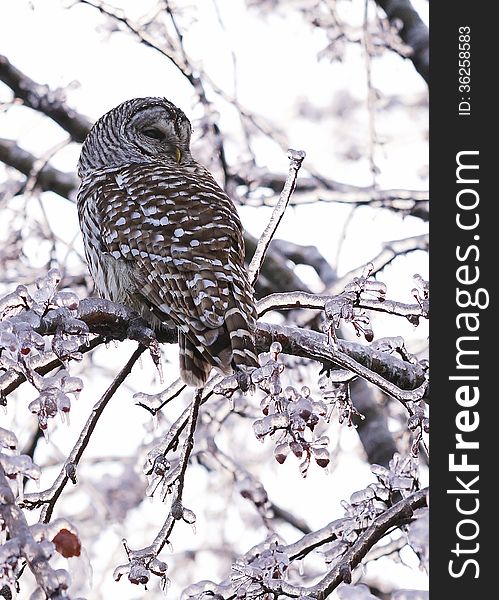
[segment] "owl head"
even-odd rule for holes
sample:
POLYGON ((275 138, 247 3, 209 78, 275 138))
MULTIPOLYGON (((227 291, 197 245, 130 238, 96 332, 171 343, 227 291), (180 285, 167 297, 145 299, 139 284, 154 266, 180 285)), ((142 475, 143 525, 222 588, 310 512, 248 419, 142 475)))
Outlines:
POLYGON ((93 126, 83 144, 78 165, 78 174, 82 179, 92 170, 134 163, 165 162, 176 163, 191 161, 190 148, 191 124, 183 112, 165 98, 149 97, 134 99, 124 102, 101 117, 93 126))

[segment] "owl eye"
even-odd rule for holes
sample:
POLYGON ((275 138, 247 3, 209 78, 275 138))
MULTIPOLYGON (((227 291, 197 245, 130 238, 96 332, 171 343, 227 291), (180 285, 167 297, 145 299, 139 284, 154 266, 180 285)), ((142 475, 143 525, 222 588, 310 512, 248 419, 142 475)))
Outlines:
POLYGON ((161 141, 165 139, 165 136, 163 132, 156 128, 147 128, 142 130, 142 134, 149 138, 161 141))

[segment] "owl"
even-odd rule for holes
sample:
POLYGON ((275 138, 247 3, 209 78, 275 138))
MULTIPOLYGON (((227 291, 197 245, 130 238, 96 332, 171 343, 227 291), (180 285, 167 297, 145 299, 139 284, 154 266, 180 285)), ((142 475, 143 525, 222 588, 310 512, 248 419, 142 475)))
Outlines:
POLYGON ((186 384, 199 388, 205 384, 213 367, 226 374, 236 371, 248 372, 258 365, 254 342, 256 312, 253 292, 244 265, 244 245, 241 224, 234 205, 207 170, 193 159, 190 149, 191 125, 184 113, 166 99, 149 97, 126 101, 104 115, 96 122, 84 142, 78 164, 78 174, 81 180, 77 198, 78 212, 88 266, 100 296, 133 308, 157 333, 166 327, 178 329, 180 374, 186 384))

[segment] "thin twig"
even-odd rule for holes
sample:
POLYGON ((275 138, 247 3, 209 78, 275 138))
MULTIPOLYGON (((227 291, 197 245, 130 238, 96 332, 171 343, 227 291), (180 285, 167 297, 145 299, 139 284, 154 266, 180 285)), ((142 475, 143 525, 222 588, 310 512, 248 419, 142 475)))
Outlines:
POLYGON ((53 511, 55 505, 70 477, 74 473, 82 455, 88 444, 92 434, 102 413, 115 393, 131 371, 135 363, 147 347, 139 344, 137 348, 132 355, 126 364, 100 399, 93 407, 91 414, 82 430, 76 443, 67 458, 58 476, 50 488, 40 493, 26 494, 24 504, 28 508, 33 508, 43 505, 40 517, 40 522, 46 523, 50 521, 53 511))
MULTIPOLYGON (((182 498, 185 480, 185 475, 190 457, 194 444, 194 434, 196 429, 198 416, 200 407, 203 402, 202 390, 197 390, 192 403, 187 424, 188 428, 187 432, 187 436, 184 442, 179 460, 180 466, 180 470, 175 487, 175 490, 172 499, 172 507, 176 504, 182 502, 182 498)), ((171 509, 170 513, 166 521, 154 540, 151 547, 155 555, 159 553, 168 540, 177 518, 171 509)))
MULTIPOLYGON (((276 293, 265 297, 258 301, 256 305, 259 317, 272 310, 290 310, 298 308, 309 309, 324 309, 326 302, 334 296, 329 295, 313 294, 305 292, 289 292, 285 293, 276 293)), ((428 318, 428 316, 419 304, 408 304, 389 300, 377 301, 379 300, 362 299, 354 304, 358 308, 371 310, 382 312, 407 318, 412 317, 419 317, 428 318)))
POLYGON ((269 245, 276 230, 283 216, 295 187, 298 172, 305 157, 305 152, 288 149, 288 157, 290 161, 288 175, 278 201, 274 209, 269 222, 260 239, 248 269, 248 278, 251 285, 254 286, 257 279, 269 245))

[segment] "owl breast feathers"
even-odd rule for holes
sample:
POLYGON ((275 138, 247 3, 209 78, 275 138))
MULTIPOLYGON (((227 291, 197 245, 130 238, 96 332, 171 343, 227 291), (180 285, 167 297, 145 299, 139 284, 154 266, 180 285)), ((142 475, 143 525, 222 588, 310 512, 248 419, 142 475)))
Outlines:
POLYGON ((244 266, 244 246, 241 224, 233 204, 206 169, 194 161, 190 153, 190 124, 183 112, 163 98, 145 98, 124 102, 97 121, 83 145, 78 168, 81 183, 78 193, 78 210, 89 269, 101 296, 131 307, 158 331, 163 327, 178 327, 181 377, 186 384, 198 387, 204 385, 213 366, 226 373, 258 366, 253 337, 256 323, 256 312, 253 295, 244 266))

